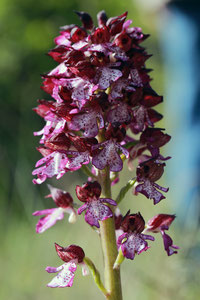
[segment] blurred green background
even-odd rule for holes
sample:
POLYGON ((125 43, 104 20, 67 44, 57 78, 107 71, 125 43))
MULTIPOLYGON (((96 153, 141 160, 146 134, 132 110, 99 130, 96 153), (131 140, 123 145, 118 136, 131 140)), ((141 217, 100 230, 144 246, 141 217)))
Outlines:
MULTIPOLYGON (((40 88, 41 83, 40 74, 45 73, 56 65, 52 59, 44 54, 50 49, 54 47, 53 38, 58 34, 59 26, 80 22, 72 10, 87 11, 95 18, 98 11, 105 9, 108 16, 118 15, 128 10, 130 19, 134 20, 134 26, 142 27, 145 33, 150 33, 151 37, 145 43, 149 53, 155 55, 148 61, 148 67, 155 70, 151 75, 154 79, 152 85, 159 94, 164 94, 164 75, 157 33, 157 17, 159 12, 145 10, 134 1, 108 0, 56 0, 41 1, 25 0, 0 0, 0 33, 1 37, 0 58, 0 68, 1 72, 0 81, 1 108, 0 112, 1 134, 0 157, 1 162, 0 177, 0 218, 1 222, 0 273, 0 300, 14 300, 85 299, 103 299, 90 276, 82 278, 80 269, 77 272, 73 287, 64 289, 50 289, 45 286, 53 277, 44 271, 46 266, 57 266, 61 264, 55 252, 53 243, 56 242, 64 246, 71 244, 77 244, 83 247, 87 256, 91 257, 102 272, 102 264, 100 243, 98 237, 81 218, 73 226, 68 223, 66 218, 51 229, 40 235, 35 234, 35 226, 37 219, 32 216, 32 211, 50 207, 53 203, 43 197, 48 193, 46 184, 37 187, 32 184, 32 172, 35 162, 40 158, 40 154, 35 150, 38 144, 38 138, 33 137, 32 132, 38 130, 43 127, 44 123, 31 109, 36 106, 36 99, 49 98, 40 88)), ((158 300, 163 299, 198 299, 200 294, 199 281, 199 253, 198 249, 199 237, 198 232, 183 226, 179 227, 175 222, 170 230, 171 235, 178 246, 182 247, 179 254, 168 258, 164 251, 160 236, 149 251, 136 257, 135 261, 125 261, 122 267, 122 278, 124 299, 158 300)), ((144 197, 133 197, 130 191, 120 208, 124 214, 130 207, 132 212, 140 211, 146 220, 159 212, 173 213, 173 201, 177 201, 171 192, 167 196, 167 200, 155 207, 144 197)), ((78 171, 73 174, 66 174, 60 181, 48 180, 54 185, 65 189, 74 195, 75 184, 81 184, 87 178, 78 171)), ((125 167, 122 176, 121 184, 126 182, 132 176, 125 167)), ((165 116, 159 127, 167 127, 167 116, 165 116)), ((113 190, 114 197, 118 191, 116 186, 113 190)), ((161 112, 165 109, 162 104, 159 108, 161 112)), ((167 187, 167 182, 163 181, 163 185, 167 187)))

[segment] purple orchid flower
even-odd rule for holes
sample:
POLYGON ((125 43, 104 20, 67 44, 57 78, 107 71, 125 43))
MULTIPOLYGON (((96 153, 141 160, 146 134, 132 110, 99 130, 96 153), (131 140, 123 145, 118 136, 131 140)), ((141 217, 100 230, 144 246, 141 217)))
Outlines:
POLYGON ((137 192, 141 193, 147 197, 149 199, 153 199, 154 203, 154 205, 158 203, 163 199, 165 199, 165 198, 162 193, 157 190, 158 189, 164 192, 168 192, 168 188, 166 188, 162 187, 155 183, 162 175, 164 171, 164 169, 165 163, 160 163, 160 161, 155 159, 149 159, 149 160, 142 162, 137 168, 137 181, 139 182, 143 182, 142 184, 138 184, 135 189, 135 192, 137 192))
POLYGON ((144 220, 140 213, 134 214, 130 214, 130 209, 125 216, 121 219, 120 224, 118 230, 122 230, 124 233, 119 236, 117 241, 118 249, 120 246, 124 257, 133 260, 135 256, 135 254, 139 254, 138 255, 149 248, 148 244, 146 240, 149 240, 154 241, 154 237, 153 237, 149 235, 142 234, 143 229, 144 231, 145 224, 144 220))
POLYGON ((54 113, 50 112, 45 116, 46 124, 40 131, 36 132, 34 132, 34 135, 37 136, 42 135, 42 139, 41 137, 40 142, 42 144, 48 139, 52 137, 53 135, 61 133, 64 129, 66 124, 66 120, 59 118, 54 114, 54 113))
POLYGON ((179 253, 175 250, 178 249, 179 249, 179 247, 175 245, 173 245, 173 241, 170 236, 165 233, 165 230, 168 230, 171 224, 174 220, 175 219, 175 215, 163 214, 159 214, 155 216, 148 221, 146 231, 156 233, 160 232, 162 236, 165 250, 166 251, 168 256, 179 253))
POLYGON ((82 214, 82 212, 86 210, 85 219, 85 220, 88 224, 92 226, 97 226, 95 227, 100 228, 99 221, 103 221, 113 216, 112 210, 111 210, 109 206, 108 206, 104 204, 109 204, 115 206, 117 205, 115 201, 109 198, 99 198, 101 193, 101 188, 100 184, 96 181, 94 182, 88 182, 81 187, 80 186, 76 186, 76 192, 77 196, 80 201, 85 202, 85 204, 81 206, 78 210, 78 214, 82 214))
POLYGON ((73 106, 74 105, 76 105, 81 109, 89 99, 92 95, 94 91, 98 89, 98 85, 96 85, 92 83, 88 80, 86 80, 80 77, 74 77, 76 78, 57 79, 53 79, 54 87, 52 92, 52 96, 59 104, 59 102, 63 102, 62 98, 60 96, 60 91, 61 87, 63 87, 70 91, 71 91, 71 97, 73 106))
POLYGON ((32 173, 33 175, 37 175, 38 179, 33 179, 33 183, 36 184, 40 184, 44 182, 47 178, 52 178, 50 177, 56 176, 57 179, 61 178, 68 170, 67 171, 66 165, 69 160, 66 154, 57 151, 53 151, 53 152, 49 154, 41 159, 36 163, 36 167, 41 166, 41 167, 35 169, 32 173), (45 164, 42 166, 40 165, 45 164))
POLYGON ((58 220, 62 220, 64 217, 64 213, 68 213, 70 215, 68 220, 70 223, 74 223, 76 221, 77 215, 75 210, 73 206, 73 200, 70 194, 60 189, 55 188, 50 185, 47 186, 50 190, 51 194, 46 197, 52 197, 52 198, 57 206, 57 208, 45 209, 46 210, 35 211, 32 215, 37 216, 45 215, 45 216, 41 218, 38 222, 36 226, 36 232, 38 233, 42 233, 55 224, 58 220))
MULTIPOLYGON (((76 271, 77 267, 77 265, 81 265, 83 271, 83 268, 86 269, 82 266, 84 265, 83 260, 85 256, 85 254, 82 248, 78 246, 74 245, 70 245, 69 247, 64 248, 55 243, 55 247, 58 255, 65 263, 58 267, 57 268, 53 267, 47 267, 46 270, 49 273, 55 273, 60 272, 46 285, 49 287, 53 288, 60 287, 58 288, 71 287, 73 284, 74 276, 75 276, 74 272, 76 271)), ((83 275, 88 275, 84 270, 83 275)))
POLYGON ((135 256, 135 254, 139 254, 138 255, 144 251, 145 251, 150 248, 147 243, 146 240, 149 240, 154 241, 154 237, 148 235, 133 233, 125 233, 120 236, 119 237, 117 242, 119 247, 120 245, 121 247, 121 249, 124 256, 125 257, 129 259, 133 260, 135 256))

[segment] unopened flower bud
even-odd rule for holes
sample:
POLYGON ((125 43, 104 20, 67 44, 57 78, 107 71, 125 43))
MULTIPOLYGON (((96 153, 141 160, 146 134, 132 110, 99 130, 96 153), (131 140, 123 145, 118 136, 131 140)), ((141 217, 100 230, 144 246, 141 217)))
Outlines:
POLYGON ((91 17, 88 13, 84 12, 80 12, 76 11, 75 12, 78 16, 80 19, 82 23, 84 28, 88 30, 91 30, 93 27, 93 21, 91 17))
POLYGON ((97 15, 97 18, 99 27, 105 26, 108 18, 107 17, 107 16, 104 10, 100 11, 97 15))
POLYGON ((125 12, 125 13, 119 16, 115 17, 109 18, 106 24, 110 29, 111 36, 112 35, 114 35, 120 32, 122 29, 123 24, 127 16, 128 12, 125 12))

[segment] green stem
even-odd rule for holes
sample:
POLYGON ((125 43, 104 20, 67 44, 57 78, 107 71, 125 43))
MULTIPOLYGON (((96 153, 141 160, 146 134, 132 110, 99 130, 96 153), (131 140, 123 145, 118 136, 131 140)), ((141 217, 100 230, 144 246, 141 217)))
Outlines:
POLYGON ((105 296, 106 297, 108 296, 108 292, 105 288, 101 280, 99 272, 96 268, 92 261, 87 257, 85 257, 83 261, 84 261, 85 265, 86 264, 90 271, 96 284, 101 291, 105 296))
MULTIPOLYGON (((115 227, 114 218, 109 218, 100 222, 100 233, 103 253, 104 259, 104 267, 105 287, 109 293, 106 298, 109 300, 122 300, 122 292, 121 288, 120 269, 113 269, 114 264, 118 254, 115 232, 115 227)), ((109 168, 108 167, 103 170, 99 172, 99 180, 101 184, 102 189, 102 193, 101 198, 111 198, 111 185, 109 168)))
POLYGON ((137 179, 138 178, 132 178, 134 179, 130 179, 127 183, 120 191, 116 199, 117 204, 118 204, 122 201, 126 194, 135 183, 137 179))
POLYGON ((97 175, 96 177, 86 165, 82 165, 82 166, 81 170, 89 177, 91 177, 95 179, 97 179, 97 175))

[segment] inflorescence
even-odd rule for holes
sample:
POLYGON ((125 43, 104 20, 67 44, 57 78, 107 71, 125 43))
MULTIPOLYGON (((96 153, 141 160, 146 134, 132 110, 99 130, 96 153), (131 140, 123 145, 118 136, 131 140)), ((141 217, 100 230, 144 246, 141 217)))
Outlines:
MULTIPOLYGON (((158 95, 152 88, 150 84, 151 79, 149 75, 150 70, 145 67, 145 62, 150 56, 140 44, 149 36, 142 33, 141 27, 130 27, 132 20, 126 20, 127 12, 119 16, 108 19, 104 11, 97 14, 98 27, 94 26, 92 18, 85 12, 76 12, 83 25, 68 25, 61 28, 60 35, 55 38, 56 47, 47 53, 59 64, 56 68, 42 76, 43 82, 42 89, 54 99, 47 101, 42 99, 34 110, 39 115, 47 122, 44 128, 33 134, 42 136, 40 140, 41 146, 37 148, 43 157, 36 164, 36 168, 32 173, 37 177, 32 181, 36 184, 41 184, 48 178, 55 176, 58 180, 66 173, 81 169, 88 174, 88 181, 81 186, 76 186, 76 196, 84 204, 76 210, 77 206, 69 193, 48 185, 50 192, 48 196, 52 198, 56 207, 34 212, 35 216, 46 215, 39 220, 36 226, 37 233, 42 233, 64 217, 65 212, 69 214, 69 222, 74 223, 78 215, 85 213, 85 221, 91 226, 97 228, 97 233, 101 222, 109 218, 115 218, 117 246, 123 257, 133 260, 135 255, 145 251, 149 248, 147 240, 154 241, 154 237, 145 233, 161 233, 166 251, 169 256, 177 252, 178 247, 174 245, 172 240, 166 233, 174 219, 176 215, 159 214, 148 221, 146 227, 142 214, 129 212, 124 216, 120 213, 117 205, 129 188, 133 186, 133 194, 141 193, 156 204, 166 197, 162 194, 169 190, 157 184, 164 171, 165 163, 170 157, 163 157, 160 153, 160 148, 170 141, 170 136, 161 128, 154 126, 163 116, 153 108, 163 101, 163 97, 158 95), (104 169, 109 172, 112 185, 119 183, 119 174, 127 158, 129 170, 133 171, 133 159, 138 161, 135 176, 128 188, 122 188, 119 201, 101 196, 102 187, 98 176, 104 169)), ((47 273, 59 273, 47 286, 54 287, 64 287, 72 285, 77 265, 81 265, 85 276, 87 272, 84 260, 85 254, 81 247, 74 245, 64 248, 55 243, 57 253, 64 262, 59 268, 47 267, 47 273)))

